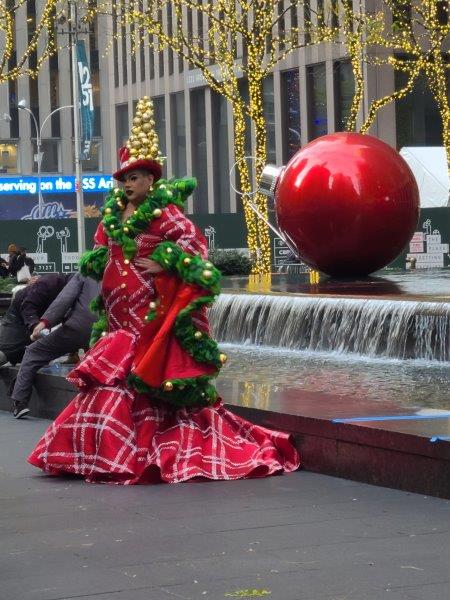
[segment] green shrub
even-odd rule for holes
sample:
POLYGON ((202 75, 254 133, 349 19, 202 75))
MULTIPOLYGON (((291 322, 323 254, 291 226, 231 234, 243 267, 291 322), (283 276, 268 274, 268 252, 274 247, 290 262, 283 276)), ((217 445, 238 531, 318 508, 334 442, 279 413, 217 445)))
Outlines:
POLYGON ((17 285, 17 281, 14 280, 16 279, 8 278, 0 278, 0 294, 7 294, 11 293, 13 288, 17 285))
POLYGON ((238 275, 249 275, 252 267, 252 263, 248 256, 237 250, 230 250, 216 249, 209 252, 209 259, 221 272, 223 276, 238 275))

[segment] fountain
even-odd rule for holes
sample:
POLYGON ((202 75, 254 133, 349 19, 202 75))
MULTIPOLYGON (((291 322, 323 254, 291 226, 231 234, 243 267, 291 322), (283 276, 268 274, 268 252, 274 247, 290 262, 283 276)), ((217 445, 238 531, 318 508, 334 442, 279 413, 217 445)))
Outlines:
POLYGON ((226 278, 222 295, 210 310, 209 317, 214 334, 230 359, 217 382, 219 392, 239 414, 269 427, 283 428, 295 434, 307 469, 449 498, 450 367, 450 272, 446 269, 419 272, 379 273, 377 277, 357 280, 322 280, 319 285, 310 286, 299 277, 276 276, 259 287, 244 279, 226 278))
POLYGON ((210 316, 214 334, 220 341, 235 344, 247 344, 313 352, 326 352, 344 354, 355 354, 359 356, 406 359, 410 358, 434 361, 450 361, 450 303, 335 297, 222 294, 211 310, 210 316))

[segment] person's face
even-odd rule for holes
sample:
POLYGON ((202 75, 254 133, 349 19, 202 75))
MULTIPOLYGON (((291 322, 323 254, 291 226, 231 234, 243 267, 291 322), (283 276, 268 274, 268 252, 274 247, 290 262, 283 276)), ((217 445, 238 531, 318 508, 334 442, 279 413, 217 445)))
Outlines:
POLYGON ((137 205, 144 201, 153 183, 154 178, 152 174, 145 171, 137 170, 128 172, 124 177, 123 184, 127 200, 133 204, 137 205))

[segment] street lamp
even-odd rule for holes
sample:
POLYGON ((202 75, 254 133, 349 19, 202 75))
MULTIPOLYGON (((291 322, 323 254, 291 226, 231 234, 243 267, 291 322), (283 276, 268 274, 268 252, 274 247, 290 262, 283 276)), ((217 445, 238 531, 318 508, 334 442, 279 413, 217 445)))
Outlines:
POLYGON ((58 108, 49 113, 44 120, 39 128, 36 117, 32 111, 27 107, 27 103, 25 99, 21 99, 17 105, 18 109, 25 111, 32 117, 35 127, 36 133, 37 153, 35 156, 35 160, 37 163, 38 189, 38 211, 39 219, 43 219, 43 213, 44 205, 41 187, 41 168, 43 153, 41 150, 42 146, 42 132, 45 124, 51 116, 57 112, 66 108, 73 108, 73 105, 66 105, 58 108))

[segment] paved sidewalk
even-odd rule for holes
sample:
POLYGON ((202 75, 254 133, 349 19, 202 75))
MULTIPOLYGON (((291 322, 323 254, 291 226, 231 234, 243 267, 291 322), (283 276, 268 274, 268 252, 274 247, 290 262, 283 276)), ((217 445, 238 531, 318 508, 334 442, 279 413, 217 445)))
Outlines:
POLYGON ((0 412, 0 600, 57 600, 79 598, 86 600, 225 600, 229 598, 262 597, 271 600, 441 600, 448 598, 450 583, 450 502, 304 472, 261 480, 128 487, 89 485, 71 478, 49 478, 27 464, 25 458, 48 423, 42 420, 14 421, 10 415, 0 412), (258 591, 252 596, 242 594, 247 589, 258 591))

